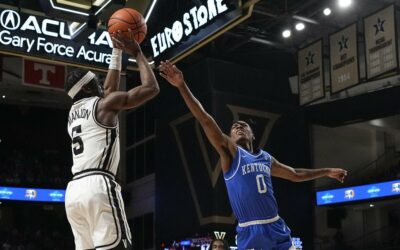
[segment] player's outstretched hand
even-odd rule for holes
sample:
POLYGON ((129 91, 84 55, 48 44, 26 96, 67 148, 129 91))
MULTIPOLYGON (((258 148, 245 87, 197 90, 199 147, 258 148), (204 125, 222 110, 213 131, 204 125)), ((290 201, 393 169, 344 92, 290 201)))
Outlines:
POLYGON ((122 50, 126 53, 135 57, 141 52, 141 48, 140 46, 133 37, 133 33, 131 29, 129 29, 127 34, 123 35, 121 31, 120 30, 112 35, 111 38, 112 39, 114 48, 117 48, 122 50), (130 37, 132 38, 127 38, 130 37))
POLYGON ((342 183, 343 183, 345 178, 347 175, 347 171, 339 168, 328 168, 329 172, 327 176, 331 178, 335 179, 342 183))
POLYGON ((177 67, 167 60, 168 61, 162 61, 159 67, 160 75, 170 83, 174 86, 177 87, 184 85, 184 79, 183 74, 177 67))

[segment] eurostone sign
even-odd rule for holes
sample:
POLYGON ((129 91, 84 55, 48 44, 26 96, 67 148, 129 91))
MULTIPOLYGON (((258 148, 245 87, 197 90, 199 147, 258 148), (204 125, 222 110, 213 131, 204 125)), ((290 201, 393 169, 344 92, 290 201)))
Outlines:
POLYGON ((151 50, 147 54, 152 55, 155 61, 169 60, 175 62, 190 54, 204 45, 235 26, 249 17, 250 17, 254 5, 258 0, 243 1, 213 0, 194 0, 189 2, 187 9, 181 12, 171 14, 169 20, 162 20, 163 26, 157 27, 157 30, 151 29, 147 39, 149 40, 151 50))
POLYGON ((68 24, 66 22, 40 16, 31 15, 13 10, 0 8, 0 51, 9 54, 21 55, 25 57, 40 58, 53 61, 59 61, 68 64, 83 66, 90 68, 107 69, 110 61, 112 48, 112 41, 107 31, 98 31, 87 34, 87 38, 80 41, 73 41, 73 37, 87 27, 84 25, 79 29, 75 31, 71 31, 68 24))

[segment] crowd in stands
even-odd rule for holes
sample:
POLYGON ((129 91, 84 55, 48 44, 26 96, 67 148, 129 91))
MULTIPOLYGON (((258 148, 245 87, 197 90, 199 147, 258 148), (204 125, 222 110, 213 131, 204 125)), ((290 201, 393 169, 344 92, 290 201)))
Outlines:
POLYGON ((398 163, 390 167, 386 173, 386 177, 389 179, 400 179, 400 160, 398 163))
POLYGON ((53 231, 46 229, 39 229, 35 230, 31 229, 1 228, 0 231, 0 249, 3 250, 69 250, 74 249, 74 242, 70 232, 62 232, 58 230, 53 231))
POLYGON ((376 182, 381 182, 393 180, 398 179, 400 179, 400 161, 399 160, 398 162, 391 164, 385 169, 381 171, 378 172, 378 174, 373 174, 368 177, 368 181, 371 183, 376 182))
POLYGON ((72 178, 70 161, 61 156, 66 153, 61 153, 55 150, 41 150, 40 152, 30 151, 23 151, 15 150, 7 154, 0 154, 0 186, 11 186, 34 187, 65 188, 68 182, 72 178))
POLYGON ((64 204, 54 204, 32 203, 22 202, 18 203, 12 202, 7 202, 0 205, 1 216, 0 223, 0 250, 69 250, 74 249, 74 241, 72 231, 68 223, 65 212, 64 204))
POLYGON ((71 142, 67 132, 67 124, 68 110, 63 110, 29 106, 5 105, 0 105, 0 113, 7 114, 7 122, 0 123, 0 186, 42 187, 45 188, 65 188, 67 183, 72 178, 71 169, 72 161, 71 142))
MULTIPOLYGON (((68 182, 72 177, 71 171, 72 159, 70 141, 66 128, 66 124, 68 115, 67 110, 63 110, 29 106, 5 105, 0 105, 0 113, 7 114, 7 121, 0 123, 0 186, 26 187, 39 188, 65 189, 68 182)), ((0 250, 70 250, 75 248, 72 232, 66 217, 64 204, 46 204, 34 202, 12 202, 1 200, 0 209, 0 250)))

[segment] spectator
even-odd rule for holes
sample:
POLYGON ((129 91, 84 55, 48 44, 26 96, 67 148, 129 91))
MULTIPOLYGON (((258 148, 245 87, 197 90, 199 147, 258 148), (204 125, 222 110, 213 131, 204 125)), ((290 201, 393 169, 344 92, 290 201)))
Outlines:
POLYGON ((211 242, 209 250, 229 250, 230 248, 228 242, 222 239, 215 239, 211 242))
POLYGON ((13 186, 28 186, 50 188, 65 188, 69 179, 71 178, 70 167, 66 166, 65 162, 69 162, 57 151, 49 151, 43 150, 41 154, 37 152, 19 151, 14 150, 13 152, 4 152, 4 154, 0 156, 0 186, 4 186, 8 185, 13 186))

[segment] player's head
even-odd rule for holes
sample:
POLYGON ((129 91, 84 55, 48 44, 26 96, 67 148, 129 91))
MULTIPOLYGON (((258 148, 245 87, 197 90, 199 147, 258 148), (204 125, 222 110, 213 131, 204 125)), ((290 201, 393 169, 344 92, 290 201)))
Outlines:
POLYGON ((252 150, 252 145, 255 138, 254 134, 252 129, 248 123, 244 121, 238 120, 233 123, 230 132, 230 136, 233 141, 237 144, 241 146, 245 146, 247 145, 251 147, 252 150))
POLYGON ((95 96, 104 97, 104 93, 103 86, 99 82, 95 74, 90 71, 83 71, 78 69, 72 71, 68 74, 67 79, 65 86, 65 89, 70 97, 75 101, 77 101, 84 98, 91 97, 95 96))
POLYGON ((209 250, 210 249, 211 250, 229 250, 229 245, 226 240, 220 239, 215 239, 211 242, 209 250))

